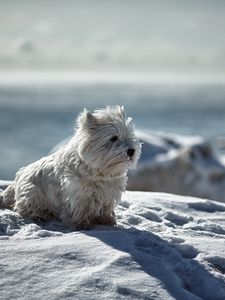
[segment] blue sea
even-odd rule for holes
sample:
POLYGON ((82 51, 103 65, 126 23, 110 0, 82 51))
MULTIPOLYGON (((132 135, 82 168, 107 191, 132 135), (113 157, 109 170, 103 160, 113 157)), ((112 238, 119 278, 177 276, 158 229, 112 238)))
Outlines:
POLYGON ((72 134, 74 129, 75 119, 79 112, 85 107, 91 110, 111 104, 117 104, 124 105, 128 115, 132 117, 137 129, 177 133, 183 135, 200 135, 210 141, 215 148, 219 149, 217 141, 225 138, 225 86, 224 81, 192 80, 187 81, 183 80, 137 80, 133 77, 132 80, 92 80, 48 82, 38 82, 32 81, 28 82, 0 82, 0 179, 12 179, 17 169, 47 154, 58 143, 72 134))

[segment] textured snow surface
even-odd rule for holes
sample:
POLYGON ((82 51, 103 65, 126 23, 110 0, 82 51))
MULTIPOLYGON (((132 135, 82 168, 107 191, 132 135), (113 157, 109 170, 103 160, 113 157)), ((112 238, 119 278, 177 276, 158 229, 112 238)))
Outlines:
POLYGON ((167 299, 225 299, 225 205, 208 200, 160 193, 138 192, 126 192, 116 211, 118 223, 117 227, 98 226, 92 230, 78 232, 56 220, 44 223, 35 223, 31 221, 22 219, 19 215, 9 210, 0 210, 0 268, 1 272, 0 287, 0 299, 167 299))

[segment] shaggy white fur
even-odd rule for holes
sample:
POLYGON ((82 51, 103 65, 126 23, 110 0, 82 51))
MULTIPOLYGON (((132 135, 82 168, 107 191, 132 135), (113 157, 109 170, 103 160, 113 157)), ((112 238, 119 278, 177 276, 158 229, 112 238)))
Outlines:
POLYGON ((24 217, 47 219, 53 216, 60 218, 63 222, 75 224, 76 229, 85 229, 90 228, 97 224, 113 225, 116 224, 114 209, 126 187, 127 175, 128 168, 135 167, 141 151, 141 146, 135 135, 134 128, 131 118, 126 118, 124 108, 119 106, 109 106, 104 109, 95 111, 91 113, 86 110, 79 115, 75 134, 67 144, 59 149, 56 153, 43 158, 21 169, 17 172, 15 180, 3 193, 0 198, 0 207, 12 208, 24 217))

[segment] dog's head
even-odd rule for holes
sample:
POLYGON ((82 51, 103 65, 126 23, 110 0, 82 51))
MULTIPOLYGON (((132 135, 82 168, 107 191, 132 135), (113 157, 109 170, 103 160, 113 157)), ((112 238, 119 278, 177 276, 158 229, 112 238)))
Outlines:
POLYGON ((108 106, 104 109, 96 110, 92 113, 86 110, 83 111, 78 118, 77 123, 78 126, 76 136, 79 142, 78 147, 78 152, 80 157, 86 165, 103 172, 105 174, 113 176, 123 175, 130 168, 134 168, 137 162, 141 152, 141 146, 135 135, 134 126, 131 118, 127 118, 123 107, 117 106, 108 106))

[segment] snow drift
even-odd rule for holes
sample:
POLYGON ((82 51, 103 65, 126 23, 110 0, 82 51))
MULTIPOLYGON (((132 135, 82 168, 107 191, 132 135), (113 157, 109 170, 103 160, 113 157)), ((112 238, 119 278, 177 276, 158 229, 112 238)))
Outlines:
POLYGON ((148 299, 225 299, 225 205, 208 200, 159 193, 137 192, 126 192, 116 211, 118 224, 116 227, 98 226, 92 230, 78 232, 56 220, 44 223, 35 223, 31 221, 22 219, 19 215, 9 210, 0 210, 0 233, 1 245, 0 266, 1 270, 0 291, 0 299, 148 299))
POLYGON ((167 192, 171 193, 194 196, 225 202, 225 166, 219 159, 214 152, 211 145, 201 137, 197 136, 181 136, 172 134, 137 132, 139 139, 144 142, 142 148, 142 155, 137 169, 129 173, 128 189, 133 190, 167 192))

